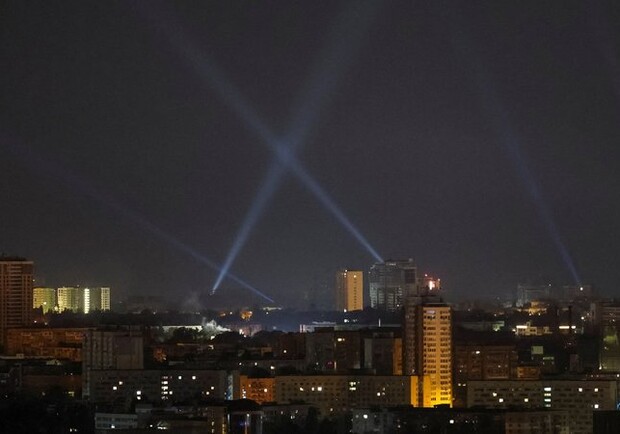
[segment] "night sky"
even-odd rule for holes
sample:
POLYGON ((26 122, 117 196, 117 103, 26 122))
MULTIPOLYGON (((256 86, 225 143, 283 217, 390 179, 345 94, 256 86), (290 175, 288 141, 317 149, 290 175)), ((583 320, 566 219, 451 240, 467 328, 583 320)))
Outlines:
MULTIPOLYGON (((217 274, 189 250, 221 264, 273 159, 273 151, 237 108, 253 111, 275 137, 287 137, 296 118, 309 125, 297 158, 383 258, 414 258, 420 270, 440 277, 450 300, 504 294, 524 282, 565 284, 592 283, 605 295, 618 295, 620 244, 620 4, 587 2, 377 2, 287 1, 151 2, 2 2, 0 14, 0 252, 35 260, 38 285, 110 285, 115 299, 134 294, 159 294, 183 300, 199 294, 206 306, 217 274)), ((330 290, 337 267, 368 268, 375 259, 289 171, 283 176, 231 270, 281 304, 331 306, 330 290)), ((232 291, 240 285, 227 279, 218 290, 220 298, 232 291)))

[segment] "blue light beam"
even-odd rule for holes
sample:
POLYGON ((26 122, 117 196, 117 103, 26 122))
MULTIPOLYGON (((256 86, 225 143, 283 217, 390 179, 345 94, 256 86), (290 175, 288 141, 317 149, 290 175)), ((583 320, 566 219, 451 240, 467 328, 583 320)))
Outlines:
MULTIPOLYGON (((179 251, 188 255, 200 263, 205 265, 218 272, 221 267, 215 262, 152 223, 135 211, 125 207, 107 192, 90 184, 84 179, 72 173, 51 159, 48 154, 44 157, 31 147, 27 148, 23 145, 19 146, 15 145, 13 141, 3 137, 1 141, 9 152, 23 162, 29 169, 34 165, 44 173, 56 180, 60 180, 66 187, 92 199, 101 206, 111 210, 137 225, 144 230, 179 251)), ((229 278, 241 286, 271 303, 276 301, 238 276, 229 273, 229 278)))
MULTIPOLYGON (((305 146, 311 126, 315 124, 319 114, 327 99, 334 91, 344 71, 359 48, 360 42, 376 11, 377 2, 365 2, 362 8, 346 9, 339 20, 340 25, 332 29, 329 48, 326 53, 321 53, 319 60, 300 95, 295 117, 291 122, 291 126, 287 135, 288 139, 279 141, 277 147, 288 150, 293 157, 305 146)), ((276 155, 272 160, 264 178, 243 220, 212 288, 212 294, 217 290, 241 251, 254 227, 277 190, 285 173, 281 158, 276 155)), ((357 238, 362 235, 348 220, 342 211, 338 210, 338 221, 347 220, 346 227, 357 238)), ((364 238, 362 244, 370 247, 369 251, 375 256, 376 252, 364 238)), ((311 191, 315 192, 318 185, 310 176, 310 181, 314 184, 311 191)), ((325 205, 325 195, 322 191, 320 202, 325 205)), ((327 197, 327 203, 335 202, 327 197)))
POLYGON ((229 273, 233 263, 247 240, 252 230, 263 213, 276 191, 285 172, 285 168, 281 165, 272 163, 255 196, 248 211, 245 216, 239 229, 235 237, 232 245, 221 268, 210 293, 214 294, 224 279, 229 273))
MULTIPOLYGON (((291 156, 289 150, 282 146, 279 139, 261 120, 249 102, 245 100, 237 89, 226 79, 225 75, 214 62, 210 59, 187 38, 183 34, 179 24, 175 27, 170 25, 170 13, 155 18, 153 7, 142 11, 160 32, 164 33, 165 39, 188 63, 196 74, 203 79, 200 83, 208 85, 207 89, 215 92, 229 108, 239 116, 251 130, 259 136, 270 148, 276 155, 307 189, 315 195, 320 194, 317 198, 323 205, 332 207, 327 209, 360 244, 365 247, 376 260, 382 261, 381 257, 374 248, 369 248, 370 244, 329 195, 314 179, 309 173, 303 170, 303 174, 297 173, 294 168, 303 168, 295 156, 291 156), (310 179, 311 183, 306 184, 310 179)), ((311 122, 300 122, 299 130, 303 132, 311 122)), ((264 198, 260 198, 254 202, 269 202, 264 198)), ((375 2, 363 2, 367 5, 375 2)), ((243 231, 251 230, 251 226, 243 231)))

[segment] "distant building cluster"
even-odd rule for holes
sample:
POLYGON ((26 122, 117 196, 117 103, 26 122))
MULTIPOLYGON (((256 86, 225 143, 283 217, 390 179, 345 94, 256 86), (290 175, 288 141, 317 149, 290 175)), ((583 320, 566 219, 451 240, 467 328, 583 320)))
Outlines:
POLYGON ((8 331, 12 329, 31 326, 34 318, 34 309, 41 309, 43 313, 71 311, 78 313, 88 313, 94 311, 110 311, 110 287, 95 287, 91 288, 69 287, 52 288, 42 287, 33 287, 34 277, 34 263, 24 258, 18 257, 0 256, 0 343, 5 346, 8 331))
POLYGON ((110 310, 110 287, 61 287, 57 288, 43 287, 35 287, 33 290, 33 309, 41 308, 43 313, 71 311, 77 313, 89 313, 95 311, 106 311, 110 310))

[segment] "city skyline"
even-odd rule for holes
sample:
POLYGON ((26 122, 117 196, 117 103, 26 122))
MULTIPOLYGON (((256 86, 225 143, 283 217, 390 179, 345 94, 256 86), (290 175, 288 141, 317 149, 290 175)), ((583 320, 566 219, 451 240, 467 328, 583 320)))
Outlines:
MULTIPOLYGON (((378 259, 413 258, 418 270, 440 277, 451 300, 505 294, 524 283, 590 284, 603 294, 613 296, 620 273, 614 265, 620 252, 617 153, 619 110, 617 8, 580 5, 563 9, 549 5, 426 6, 401 2, 386 4, 337 2, 328 4, 287 4, 273 10, 256 5, 154 5, 148 8, 119 3, 106 8, 81 4, 60 9, 42 3, 36 15, 20 4, 9 5, 3 17, 1 126, 0 133, 0 170, 9 181, 1 184, 0 251, 35 261, 36 287, 74 281, 115 288, 115 298, 147 293, 199 298, 208 308, 210 291, 218 286, 219 264, 229 263, 233 274, 282 306, 333 295, 334 273, 341 268, 367 271, 378 259)), ((216 297, 246 290, 239 283, 223 277, 216 297)))

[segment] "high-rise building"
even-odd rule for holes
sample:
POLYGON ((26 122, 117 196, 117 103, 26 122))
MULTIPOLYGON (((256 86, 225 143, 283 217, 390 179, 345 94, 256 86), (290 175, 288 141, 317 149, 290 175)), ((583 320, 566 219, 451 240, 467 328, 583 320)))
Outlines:
POLYGON ((594 304, 594 318, 600 338, 599 370, 607 372, 620 372, 620 302, 616 301, 601 301, 594 304))
POLYGON ((57 301, 58 311, 60 312, 67 311, 80 312, 83 305, 83 293, 79 287, 61 287, 57 289, 57 301))
POLYGON ((83 298, 84 302, 83 307, 83 312, 88 313, 92 311, 106 311, 110 310, 110 287, 94 287, 92 288, 84 288, 83 293, 83 298))
POLYGON ((110 287, 93 287, 89 288, 71 287, 60 287, 57 291, 57 299, 58 309, 61 313, 66 310, 82 313, 88 313, 99 310, 102 311, 110 310, 110 287))
POLYGON ((402 307, 406 296, 415 294, 417 291, 416 267, 412 258, 407 260, 388 260, 384 262, 375 263, 371 268, 369 274, 370 303, 373 308, 390 311, 396 311, 402 307))
POLYGON ((417 375, 419 380, 418 391, 419 395, 418 402, 424 407, 433 407, 437 405, 452 405, 452 330, 451 309, 448 305, 428 296, 408 296, 404 309, 404 328, 403 351, 404 375, 417 375))
POLYGON ((33 262, 23 258, 11 257, 4 257, 0 256, 0 341, 4 347, 6 335, 6 330, 10 328, 29 326, 32 322, 33 314, 33 262))
POLYGON ((364 306, 363 303, 363 271, 342 269, 337 272, 336 277, 336 309, 339 311, 349 311, 362 310, 364 306))
POLYGON ((41 308, 44 314, 54 310, 56 306, 56 289, 47 287, 34 287, 33 290, 33 309, 41 308))

